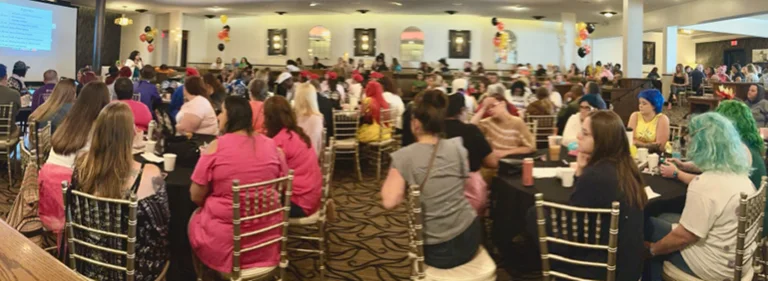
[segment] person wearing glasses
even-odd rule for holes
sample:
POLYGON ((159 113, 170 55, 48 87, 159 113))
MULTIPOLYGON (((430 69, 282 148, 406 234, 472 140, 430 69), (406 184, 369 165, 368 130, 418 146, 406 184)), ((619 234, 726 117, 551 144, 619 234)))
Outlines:
POLYGON ((600 103, 597 95, 588 94, 583 96, 579 99, 579 113, 571 115, 568 120, 564 129, 562 143, 567 146, 571 143, 578 142, 577 136, 582 129, 582 123, 589 115, 592 111, 605 109, 605 103, 600 103))

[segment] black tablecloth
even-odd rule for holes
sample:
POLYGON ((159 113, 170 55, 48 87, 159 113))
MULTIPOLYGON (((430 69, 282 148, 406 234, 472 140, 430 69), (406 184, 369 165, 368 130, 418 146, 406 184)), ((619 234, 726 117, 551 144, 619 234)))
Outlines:
MULTIPOLYGON (((492 180, 491 184, 490 215, 493 222, 493 227, 491 233, 494 245, 498 248, 505 259, 509 258, 515 266, 520 266, 516 270, 536 270, 539 265, 538 249, 534 239, 525 233, 527 223, 526 216, 528 209, 534 206, 536 193, 542 193, 545 200, 558 203, 568 203, 570 197, 574 190, 573 188, 563 188, 559 179, 551 178, 535 179, 533 187, 523 187, 521 176, 499 175, 492 180), (527 243, 514 243, 513 238, 521 234, 526 238, 527 243)), ((642 174, 646 186, 650 186, 660 196, 649 201, 644 210, 646 216, 652 216, 667 212, 681 212, 684 205, 687 186, 682 182, 657 176, 642 174)), ((534 167, 556 167, 565 166, 563 162, 549 162, 537 158, 534 163, 534 167)), ((570 162, 576 161, 574 157, 568 157, 564 155, 560 157, 570 162)), ((543 154, 540 150, 539 154, 543 154)))

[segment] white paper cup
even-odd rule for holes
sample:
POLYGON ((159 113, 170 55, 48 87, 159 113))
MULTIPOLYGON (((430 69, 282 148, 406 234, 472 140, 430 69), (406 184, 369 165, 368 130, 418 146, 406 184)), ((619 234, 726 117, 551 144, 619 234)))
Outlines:
POLYGON ((654 153, 655 154, 652 154, 648 155, 647 159, 648 161, 648 166, 650 170, 653 170, 657 168, 659 163, 659 155, 654 153))
POLYGON ((640 163, 644 162, 648 160, 649 152, 647 148, 638 148, 637 151, 637 156, 640 163))
POLYGON ((569 168, 567 169, 563 169, 560 174, 561 174, 562 186, 566 188, 569 188, 573 186, 574 182, 575 170, 569 168))
POLYGON ((164 164, 164 169, 166 172, 170 172, 174 170, 175 168, 175 163, 177 158, 177 154, 166 153, 168 154, 163 154, 164 164))
POLYGON ((156 141, 147 141, 145 142, 144 153, 149 154, 154 154, 155 151, 156 141))

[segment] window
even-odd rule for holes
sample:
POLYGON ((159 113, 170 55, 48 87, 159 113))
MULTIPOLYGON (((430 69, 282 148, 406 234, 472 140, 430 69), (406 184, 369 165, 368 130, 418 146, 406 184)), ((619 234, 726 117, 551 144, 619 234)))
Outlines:
POLYGON ((407 27, 401 34, 400 51, 401 61, 406 62, 412 61, 413 62, 419 62, 423 60, 424 44, 424 34, 419 28, 415 27, 407 27))
POLYGON ((309 45, 308 54, 310 58, 317 57, 322 60, 326 60, 330 58, 331 54, 330 50, 331 48, 331 32, 326 28, 322 26, 315 26, 310 30, 309 35, 309 45))

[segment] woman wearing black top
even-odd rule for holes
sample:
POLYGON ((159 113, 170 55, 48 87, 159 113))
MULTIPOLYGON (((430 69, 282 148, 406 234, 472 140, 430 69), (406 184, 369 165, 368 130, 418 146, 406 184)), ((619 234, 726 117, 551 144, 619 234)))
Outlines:
POLYGON ((648 79, 658 80, 661 78, 658 72, 658 67, 654 67, 649 73, 647 76, 648 79))
POLYGON ((449 102, 445 122, 445 134, 448 139, 457 137, 461 137, 463 145, 467 150, 469 160, 470 172, 474 172, 479 171, 486 159, 492 152, 491 148, 485 137, 476 125, 464 123, 460 119, 466 108, 464 95, 460 94, 454 94, 449 97, 449 102))
POLYGON ((731 77, 730 77, 732 81, 736 81, 737 76, 738 77, 742 79, 740 80, 743 81, 745 80, 745 76, 743 72, 742 74, 741 68, 742 68, 740 64, 738 63, 734 63, 731 67, 731 77))
MULTIPOLYGON (((642 274, 644 248, 643 241, 644 213, 643 209, 648 200, 645 192, 642 178, 631 156, 623 122, 617 114, 611 111, 601 110, 593 113, 583 121, 582 130, 578 136, 580 153, 577 158, 578 165, 574 190, 568 204, 572 206, 591 208, 611 208, 613 200, 620 202, 620 215, 616 272, 616 280, 639 280, 642 274)), ((557 245, 562 247, 552 247, 551 251, 572 259, 606 262, 607 252, 557 245)), ((606 270, 560 263, 552 263, 552 270, 562 271, 576 277, 597 280, 603 280, 606 276, 606 270)), ((609 237, 608 227, 601 228, 600 243, 607 245, 609 237)), ((529 232, 534 224, 535 219, 529 222, 529 232)), ((609 222, 609 217, 605 216, 602 221, 609 222)), ((531 219, 532 212, 528 212, 531 219)))

